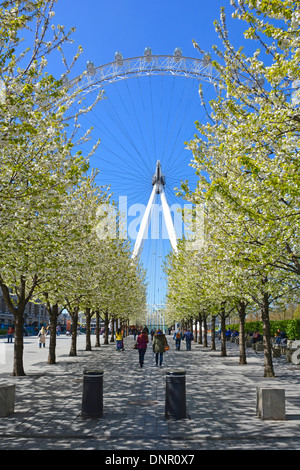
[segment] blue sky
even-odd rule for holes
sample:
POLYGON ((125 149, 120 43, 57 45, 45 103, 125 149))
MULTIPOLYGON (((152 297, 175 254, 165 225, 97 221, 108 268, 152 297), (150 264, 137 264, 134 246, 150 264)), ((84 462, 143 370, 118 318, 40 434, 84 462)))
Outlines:
MULTIPOLYGON (((116 201, 120 195, 127 197, 128 213, 128 225, 136 222, 138 213, 134 211, 136 203, 146 206, 151 193, 151 179, 158 158, 162 163, 162 170, 166 175, 166 194, 170 205, 178 203, 174 189, 180 186, 180 180, 188 179, 194 187, 197 179, 189 164, 191 157, 186 151, 184 142, 190 140, 196 132, 195 120, 206 120, 198 95, 198 83, 188 79, 175 79, 163 82, 153 78, 153 89, 146 78, 136 83, 132 79, 105 87, 108 101, 99 104, 96 110, 88 116, 85 125, 94 127, 94 140, 101 138, 101 144, 91 162, 92 166, 100 170, 98 184, 110 184, 116 201), (145 114, 141 104, 145 98, 145 114), (169 117, 175 121, 169 123, 169 117)), ((131 0, 58 0, 55 10, 54 24, 62 24, 68 29, 75 26, 77 31, 73 34, 74 45, 68 47, 69 55, 75 53, 78 45, 82 46, 84 51, 73 72, 72 78, 86 69, 87 61, 91 60, 96 67, 112 62, 116 51, 120 51, 124 58, 142 56, 146 47, 151 47, 153 54, 172 55, 176 47, 181 47, 184 56, 200 58, 191 41, 196 41, 203 50, 211 53, 213 44, 220 44, 213 23, 215 19, 219 19, 221 5, 228 9, 228 23, 231 41, 239 46, 242 39, 242 23, 231 19, 231 9, 229 0, 154 0, 150 2, 131 0)), ((163 302, 166 287, 163 273, 160 266, 170 247, 168 240, 158 241, 154 228, 145 244, 142 259, 148 273, 150 303, 159 304, 163 302)), ((49 60, 50 70, 55 76, 62 71, 59 61, 49 60)))
MULTIPOLYGON (((219 18, 221 6, 228 7, 228 21, 231 25, 231 9, 229 0, 154 0, 150 2, 134 0, 58 0, 55 10, 56 16, 54 21, 67 27, 76 26, 76 32, 73 36, 75 43, 82 45, 84 52, 81 63, 85 64, 87 60, 91 60, 98 66, 113 61, 115 51, 121 51, 125 57, 134 57, 143 54, 144 48, 150 46, 154 54, 171 54, 176 47, 181 47, 184 55, 194 57, 196 53, 191 41, 195 39, 204 50, 210 51, 213 44, 217 42, 213 21, 219 18)), ((232 38, 238 37, 239 23, 235 20, 232 38)))

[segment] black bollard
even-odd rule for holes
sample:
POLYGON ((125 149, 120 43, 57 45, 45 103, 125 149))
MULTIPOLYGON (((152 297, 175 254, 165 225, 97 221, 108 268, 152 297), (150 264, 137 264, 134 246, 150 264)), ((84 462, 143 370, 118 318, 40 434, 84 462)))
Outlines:
POLYGON ((84 372, 82 404, 82 416, 85 417, 98 418, 103 416, 103 370, 85 370, 84 372))
POLYGON ((186 397, 185 376, 186 372, 181 370, 175 370, 166 372, 166 386, 165 409, 165 418, 181 419, 187 417, 186 408, 186 397))

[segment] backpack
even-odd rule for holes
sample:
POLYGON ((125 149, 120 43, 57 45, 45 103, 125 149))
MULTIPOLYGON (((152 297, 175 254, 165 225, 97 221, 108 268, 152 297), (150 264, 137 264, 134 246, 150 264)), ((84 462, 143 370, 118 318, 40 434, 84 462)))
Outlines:
POLYGON ((176 334, 176 339, 181 339, 181 334, 182 333, 178 332, 176 334))

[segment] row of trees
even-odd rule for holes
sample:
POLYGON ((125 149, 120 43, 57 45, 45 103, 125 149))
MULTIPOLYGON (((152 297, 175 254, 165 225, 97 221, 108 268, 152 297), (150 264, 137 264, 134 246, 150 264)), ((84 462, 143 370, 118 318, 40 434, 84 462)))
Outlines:
POLYGON ((23 360, 23 331, 25 306, 31 300, 45 302, 50 313, 51 327, 49 362, 55 364, 55 344, 57 319, 61 309, 66 308, 72 317, 72 340, 70 354, 76 356, 76 332, 79 311, 85 311, 89 319, 93 313, 100 312, 107 319, 111 317, 124 319, 145 308, 145 285, 144 274, 138 263, 131 259, 130 247, 126 241, 111 238, 109 232, 103 237, 103 222, 105 227, 105 210, 98 211, 100 206, 110 204, 109 188, 101 188, 95 184, 95 173, 89 170, 89 161, 98 145, 91 148, 89 154, 83 154, 80 147, 89 140, 91 129, 79 137, 80 117, 91 110, 102 96, 97 97, 93 104, 85 107, 79 92, 64 87, 64 75, 59 81, 47 72, 47 56, 60 51, 67 76, 81 53, 80 47, 71 64, 67 63, 63 48, 71 39, 71 31, 66 33, 63 26, 53 24, 55 0, 1 0, 0 5, 0 219, 0 284, 7 307, 14 317, 15 335, 14 375, 24 375, 23 360))
MULTIPOLYGON (((191 251, 191 242, 183 240, 179 245, 178 256, 170 254, 166 267, 168 278, 168 311, 180 318, 194 317, 199 314, 211 317, 212 325, 216 316, 220 317, 222 330, 222 355, 226 354, 225 345, 225 319, 234 308, 239 312, 240 335, 243 339, 243 327, 247 311, 252 308, 260 309, 263 325, 264 349, 264 376, 271 377, 275 375, 272 360, 269 315, 272 305, 297 301, 298 297, 300 266, 299 235, 300 179, 299 139, 300 123, 299 103, 300 15, 299 3, 291 0, 232 0, 232 17, 246 23, 244 38, 250 40, 250 45, 236 49, 231 42, 224 9, 221 9, 221 20, 214 24, 221 39, 222 47, 214 47, 217 59, 211 62, 218 76, 216 84, 217 97, 208 103, 200 88, 200 95, 208 112, 207 124, 197 123, 197 136, 187 144, 195 156, 192 164, 199 178, 197 188, 193 189, 183 183, 182 192, 189 201, 204 208, 204 236, 202 248, 191 251)), ((240 340, 240 363, 246 363, 244 344, 240 340)))

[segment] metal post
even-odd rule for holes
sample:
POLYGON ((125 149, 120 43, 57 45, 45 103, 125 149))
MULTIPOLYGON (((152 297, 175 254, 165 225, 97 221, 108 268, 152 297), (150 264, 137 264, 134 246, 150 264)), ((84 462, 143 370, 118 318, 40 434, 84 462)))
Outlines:
POLYGON ((86 370, 83 372, 84 376, 83 386, 82 407, 82 416, 95 418, 104 416, 103 415, 103 370, 86 370))
POLYGON ((185 378, 186 372, 181 370, 175 370, 166 372, 166 386, 165 409, 165 418, 181 419, 187 417, 186 408, 186 395, 185 378))

